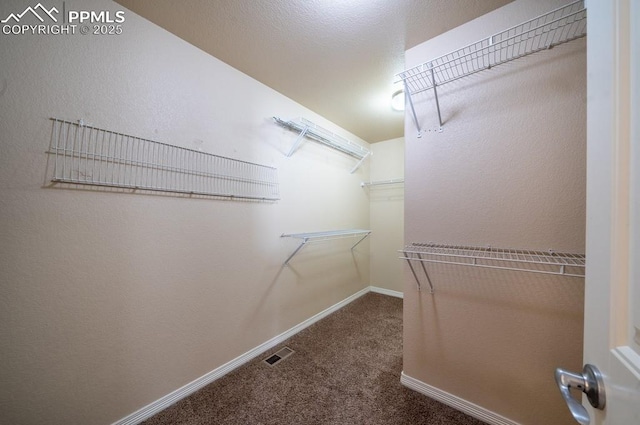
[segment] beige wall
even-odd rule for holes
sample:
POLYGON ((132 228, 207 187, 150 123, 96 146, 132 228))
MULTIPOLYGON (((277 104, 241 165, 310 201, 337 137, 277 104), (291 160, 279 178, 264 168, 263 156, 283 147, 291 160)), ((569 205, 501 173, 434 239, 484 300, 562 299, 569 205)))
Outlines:
MULTIPOLYGON (((293 118, 302 115, 357 142, 362 142, 296 103, 127 11, 123 34, 116 36, 5 36, 0 41, 0 87, 7 86, 0 98, 0 355, 0 422, 10 424, 109 424, 154 401, 369 285, 369 240, 350 253, 350 241, 320 243, 305 248, 285 269, 282 264, 297 242, 278 237, 286 233, 369 227, 369 200, 359 183, 369 179, 369 163, 352 175, 348 173, 356 160, 313 142, 306 142, 290 159, 284 156, 296 135, 272 123, 271 115, 293 118), (48 185, 45 168, 51 128, 49 117, 78 120, 100 127, 191 148, 200 139, 204 151, 278 167, 282 200, 273 204, 196 199, 95 190, 64 190, 48 185)), ((118 11, 121 7, 109 1, 66 1, 67 9, 118 11)), ((24 10, 28 2, 13 0, 0 4, 0 16, 24 10)))
MULTIPOLYGON (((372 286, 402 292, 403 288, 403 272, 402 263, 398 258, 398 250, 404 246, 404 184, 391 184, 387 185, 372 186, 365 188, 370 200, 370 223, 372 231, 370 246, 371 255, 370 272, 370 281, 372 286)), ((399 138, 377 143, 371 145, 372 151, 370 174, 372 182, 404 178, 404 138, 399 138)))
MULTIPOLYGON (((428 131, 419 139, 409 114, 406 121, 405 241, 423 242, 584 252, 586 89, 585 40, 583 39, 463 79, 438 89, 444 122, 444 132, 431 131, 439 125, 431 92, 418 98, 416 105, 419 120, 428 131)), ((584 283, 581 279, 438 264, 427 265, 437 293, 418 292, 409 269, 405 267, 404 326, 404 372, 412 377, 524 425, 574 423, 555 386, 552 373, 557 366, 581 371, 584 283)), ((562 5, 564 1, 519 0, 407 51, 407 67, 414 66, 562 5)))

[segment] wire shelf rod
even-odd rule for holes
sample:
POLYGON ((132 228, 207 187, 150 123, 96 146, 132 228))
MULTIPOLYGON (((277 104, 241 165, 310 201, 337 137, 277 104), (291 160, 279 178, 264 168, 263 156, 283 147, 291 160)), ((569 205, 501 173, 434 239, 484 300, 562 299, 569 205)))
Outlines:
POLYGON ((341 230, 317 232, 289 234, 282 234, 281 237, 301 239, 302 241, 289 257, 285 260, 284 265, 288 265, 289 261, 308 243, 317 242, 340 239, 349 238, 360 236, 356 243, 352 245, 350 249, 352 250, 371 234, 371 230, 359 229, 349 229, 347 230, 341 230))
POLYGON ((484 268, 493 269, 516 271, 565 276, 570 277, 584 278, 584 274, 572 273, 566 272, 564 267, 567 265, 560 265, 560 269, 558 271, 542 270, 528 269, 524 268, 489 265, 476 263, 456 262, 441 260, 400 256, 399 259, 411 261, 417 261, 429 263, 451 264, 484 268))
POLYGON ((439 256, 485 259, 503 261, 510 261, 539 264, 548 265, 567 265, 579 267, 585 267, 585 258, 583 254, 561 253, 555 252, 551 250, 547 252, 542 251, 485 247, 476 247, 462 246, 415 243, 404 248, 403 252, 427 254, 439 256))
POLYGON ((399 178, 397 179, 393 179, 374 181, 365 182, 361 182, 361 187, 365 187, 376 186, 385 185, 400 184, 404 183, 404 179, 403 178, 399 178))
MULTIPOLYGON (((412 95, 433 89, 441 127, 443 122, 440 113, 440 106, 437 96, 437 87, 484 70, 490 69, 501 64, 586 36, 586 11, 583 0, 579 0, 519 24, 476 42, 396 74, 396 81, 403 81, 410 107, 414 108, 412 95)), ((419 135, 421 130, 418 121, 414 119, 419 135)))
POLYGON ((493 269, 528 272, 581 278, 585 278, 586 259, 584 254, 562 253, 550 250, 546 252, 537 250, 515 249, 422 243, 413 243, 400 250, 401 255, 399 259, 406 260, 420 290, 420 279, 411 263, 417 261, 423 266, 424 273, 433 292, 432 283, 424 263, 434 263, 458 265, 493 269))
POLYGON ((47 153, 54 156, 52 182, 175 193, 253 200, 274 201, 279 200, 279 188, 276 168, 172 145, 83 124, 82 121, 74 122, 52 118, 51 145, 47 153))
POLYGON ((522 47, 522 42, 532 40, 522 37, 528 35, 544 35, 559 28, 565 29, 576 23, 585 23, 586 17, 586 11, 583 7, 578 10, 574 10, 576 6, 581 6, 584 0, 579 0, 570 4, 513 27, 421 64, 397 74, 397 81, 405 80, 416 81, 418 76, 424 77, 429 84, 419 91, 412 91, 413 94, 432 88, 434 83, 441 85, 470 74, 464 73, 450 80, 446 78, 435 79, 433 75, 429 75, 432 69, 437 76, 439 71, 455 64, 466 66, 474 72, 487 69, 510 60, 519 58, 538 51, 548 49, 564 42, 573 40, 572 36, 580 38, 586 35, 586 27, 581 26, 571 33, 558 38, 556 43, 537 42, 536 48, 540 50, 531 51, 532 46, 520 54, 513 52, 514 48, 510 49, 511 54, 503 57, 503 61, 487 62, 479 69, 470 66, 479 58, 481 53, 494 53, 508 47, 514 47, 518 42, 518 47, 522 47), (569 14, 526 30, 522 30, 528 23, 535 22, 545 17, 556 15, 560 11, 570 11, 569 14), (511 33, 515 33, 497 42, 490 42, 493 38, 498 38, 511 33), (554 24, 560 25, 563 21, 565 25, 553 27, 554 24), (576 20, 568 22, 568 18, 576 18, 576 20))
POLYGON ((364 147, 323 128, 312 122, 304 118, 299 118, 296 120, 285 120, 278 117, 273 117, 274 121, 281 126, 299 133, 297 137, 286 156, 289 157, 298 149, 305 137, 328 146, 359 160, 350 172, 353 173, 358 169, 367 157, 371 155, 370 151, 364 147))
MULTIPOLYGON (((581 32, 575 35, 562 37, 555 43, 540 43, 534 48, 527 49, 524 44, 525 50, 520 53, 514 53, 516 42, 521 49, 524 42, 531 39, 522 37, 529 35, 534 36, 548 34, 558 28, 551 29, 541 34, 537 33, 539 29, 559 23, 571 17, 578 17, 581 23, 585 18, 583 9, 572 14, 519 34, 514 35, 494 44, 483 45, 495 35, 487 38, 480 42, 483 46, 475 50, 450 58, 450 56, 460 51, 476 46, 477 42, 459 50, 442 56, 399 74, 398 77, 407 72, 418 71, 414 74, 407 77, 412 81, 416 80, 411 78, 424 73, 433 71, 430 79, 425 80, 429 83, 421 88, 414 86, 413 94, 430 89, 435 84, 440 86, 480 71, 486 70, 509 61, 521 58, 530 54, 549 49, 563 43, 585 36, 587 34, 581 32), (512 47, 510 55, 505 56, 481 66, 471 66, 480 55, 490 53, 495 53, 501 48, 505 49, 512 47), (466 66, 468 71, 452 77, 447 75, 443 70, 453 69, 452 65, 466 66)), ((564 26, 574 24, 575 20, 564 26)), ((400 80, 405 79, 400 76, 400 80)))
MULTIPOLYGON (((76 154, 78 159, 94 159, 104 160, 111 159, 112 163, 122 164, 126 166, 133 167, 135 166, 146 167, 162 171, 179 172, 183 170, 183 168, 178 166, 163 166, 147 161, 142 161, 122 159, 116 159, 101 155, 90 154, 87 152, 77 151, 73 151, 69 149, 55 149, 45 152, 49 154, 59 154, 73 156, 76 154)), ((270 183, 262 180, 256 179, 237 177, 222 174, 203 171, 194 171, 191 173, 195 176, 216 178, 248 183, 269 185, 270 183)))
MULTIPOLYGON (((300 131, 302 136, 306 136, 320 142, 328 145, 342 151, 359 159, 365 156, 369 152, 365 148, 350 141, 336 134, 322 128, 308 120, 299 117, 298 121, 292 120, 286 121, 275 116, 274 119, 280 125, 296 131, 300 131)), ((294 144, 294 151, 297 146, 294 144)))
POLYGON ((174 189, 168 189, 157 186, 131 185, 110 183, 106 182, 88 182, 80 180, 68 179, 55 179, 55 178, 50 181, 57 183, 68 183, 103 187, 120 188, 134 190, 144 190, 148 191, 169 193, 191 195, 196 195, 235 199, 237 199, 271 201, 279 200, 281 198, 274 198, 238 195, 230 193, 205 191, 190 191, 174 189))
POLYGON ((81 128, 88 129, 107 134, 132 138, 141 142, 148 142, 168 148, 177 149, 191 152, 195 154, 211 156, 216 158, 225 159, 240 163, 275 169, 275 167, 271 167, 248 161, 236 159, 229 157, 203 152, 198 150, 185 147, 182 147, 141 137, 128 135, 124 133, 99 128, 88 124, 84 124, 82 120, 72 121, 56 118, 50 118, 51 121, 70 125, 81 128))
POLYGON ((372 230, 360 229, 348 229, 344 230, 325 231, 319 232, 301 233, 291 234, 282 234, 281 237, 285 237, 301 239, 312 240, 323 240, 339 238, 344 237, 350 237, 365 234, 370 234, 372 230))

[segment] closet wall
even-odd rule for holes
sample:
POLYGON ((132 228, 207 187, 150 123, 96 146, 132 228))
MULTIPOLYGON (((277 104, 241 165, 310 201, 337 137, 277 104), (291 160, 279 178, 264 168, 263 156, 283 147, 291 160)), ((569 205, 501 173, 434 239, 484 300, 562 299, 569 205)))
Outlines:
MULTIPOLYGON (((59 35, 55 36, 3 35, 0 44, 0 96, 0 267, 2 278, 0 289, 0 422, 10 424, 110 424, 226 363, 369 285, 369 240, 350 252, 351 240, 320 243, 305 247, 286 268, 281 265, 298 244, 296 240, 280 238, 280 234, 351 228, 369 228, 369 199, 359 184, 369 179, 369 162, 352 175, 348 173, 357 160, 309 140, 290 158, 284 157, 297 135, 273 123, 272 115, 288 118, 303 116, 358 143, 367 144, 296 103, 126 10, 122 35, 59 35), (124 133, 276 167, 280 178, 280 202, 242 202, 151 194, 132 194, 113 189, 66 189, 48 182, 47 158, 51 129, 50 116, 77 121, 124 133)), ((66 1, 66 10, 121 11, 122 7, 107 0, 66 1)), ((24 10, 25 1, 11 0, 0 4, 1 17, 24 10)))
MULTIPOLYGON (((404 245, 404 184, 400 183, 372 185, 364 189, 370 198, 370 224, 373 231, 370 242, 371 252, 371 264, 370 281, 372 286, 399 292, 403 292, 403 268, 402 263, 398 258, 398 250, 404 245)), ((390 180, 404 179, 404 137, 371 144, 372 155, 371 157, 370 180, 374 183, 386 182, 390 180)))
MULTIPOLYGON (((586 39, 580 39, 460 80, 438 88, 445 129, 440 134, 433 93, 417 98, 416 111, 426 133, 418 139, 412 118, 407 113, 406 126, 405 241, 548 250, 584 253, 585 223, 586 39)), ((419 292, 407 265, 404 270, 404 374, 424 391, 462 406, 489 414, 490 423, 547 424, 574 424, 552 377, 556 366, 581 371, 582 353, 584 279, 441 264, 426 264, 436 293, 419 292)), ((566 4, 562 1, 519 0, 405 52, 407 69, 566 4)))

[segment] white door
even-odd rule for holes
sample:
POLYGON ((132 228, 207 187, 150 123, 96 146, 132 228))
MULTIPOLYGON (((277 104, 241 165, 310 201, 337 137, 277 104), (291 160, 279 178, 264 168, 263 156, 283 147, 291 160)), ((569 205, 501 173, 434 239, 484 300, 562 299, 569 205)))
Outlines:
POLYGON ((582 402, 594 425, 640 425, 640 0, 588 0, 587 5, 588 20, 587 57, 588 86, 587 93, 587 222, 584 362, 596 366, 601 372, 605 388, 606 403, 603 410, 592 408, 585 395, 582 402))

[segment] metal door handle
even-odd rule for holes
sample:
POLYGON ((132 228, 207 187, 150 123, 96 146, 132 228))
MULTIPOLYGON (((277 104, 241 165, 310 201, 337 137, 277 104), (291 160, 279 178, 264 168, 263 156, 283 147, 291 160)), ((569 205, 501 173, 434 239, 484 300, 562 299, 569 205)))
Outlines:
POLYGON ((583 369, 583 374, 576 374, 557 367, 555 374, 555 380, 566 403, 575 420, 582 425, 589 425, 590 418, 586 409, 577 401, 571 396, 570 389, 575 388, 585 393, 590 403, 593 407, 601 410, 604 409, 606 400, 603 380, 600 372, 594 365, 586 364, 583 369))

